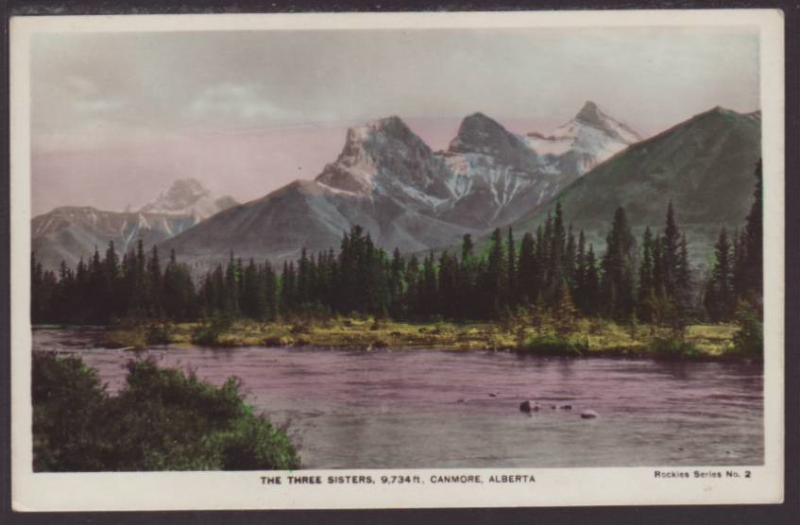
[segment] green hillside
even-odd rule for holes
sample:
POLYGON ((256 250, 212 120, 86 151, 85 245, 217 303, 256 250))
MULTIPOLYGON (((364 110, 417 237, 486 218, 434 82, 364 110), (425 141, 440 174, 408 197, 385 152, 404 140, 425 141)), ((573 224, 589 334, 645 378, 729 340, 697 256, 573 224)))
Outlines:
POLYGON ((632 146, 600 165, 563 190, 555 200, 532 211, 513 225, 515 233, 534 231, 554 208, 557 201, 561 202, 566 220, 571 221, 576 230, 583 229, 599 251, 604 250, 605 238, 615 209, 621 205, 625 210, 638 238, 646 226, 657 229, 662 228, 668 203, 672 201, 682 228, 686 233, 693 265, 705 267, 715 239, 722 225, 732 230, 741 227, 752 202, 755 166, 760 154, 760 113, 742 114, 716 107, 647 140, 632 146))

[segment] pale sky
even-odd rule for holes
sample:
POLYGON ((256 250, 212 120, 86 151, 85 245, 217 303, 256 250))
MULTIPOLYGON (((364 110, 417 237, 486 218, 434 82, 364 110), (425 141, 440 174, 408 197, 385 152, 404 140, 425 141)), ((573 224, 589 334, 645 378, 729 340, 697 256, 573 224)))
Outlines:
POLYGON ((32 52, 32 96, 33 208, 37 215, 59 205, 92 205, 102 209, 136 208, 157 195, 173 179, 194 175, 218 194, 227 193, 242 201, 257 198, 296 178, 311 178, 336 157, 343 144, 347 126, 390 115, 399 115, 435 149, 445 148, 462 117, 480 110, 516 132, 547 131, 571 118, 588 99, 647 137, 717 105, 744 112, 759 109, 758 38, 754 28, 531 29, 474 30, 288 31, 55 34, 36 35, 32 52))

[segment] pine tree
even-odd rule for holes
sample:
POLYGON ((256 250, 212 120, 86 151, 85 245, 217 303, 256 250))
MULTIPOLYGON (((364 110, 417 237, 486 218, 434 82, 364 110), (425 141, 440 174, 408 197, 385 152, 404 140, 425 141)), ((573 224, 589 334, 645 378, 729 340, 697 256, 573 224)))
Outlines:
POLYGON ((160 260, 157 247, 154 245, 151 250, 151 254, 147 261, 145 280, 146 292, 146 311, 148 316, 152 318, 157 318, 161 316, 162 312, 162 280, 160 260))
POLYGON ((724 227, 720 232, 718 239, 715 245, 715 260, 711 276, 707 285, 704 300, 705 307, 710 318, 716 322, 730 319, 735 309, 735 297, 733 293, 731 258, 731 246, 729 242, 726 229, 724 227))
POLYGON ((507 269, 507 276, 505 285, 507 293, 506 296, 506 303, 511 307, 515 306, 517 302, 517 272, 516 249, 513 234, 513 230, 510 226, 508 229, 507 246, 507 269))
POLYGON ((450 256, 448 252, 444 251, 441 255, 439 260, 438 283, 438 303, 440 307, 441 314, 448 318, 456 318, 458 315, 459 291, 458 286, 458 265, 456 259, 450 256))
POLYGON ((537 262, 535 256, 535 242, 531 233, 525 233, 521 242, 519 258, 518 259, 518 284, 520 303, 524 305, 529 305, 533 304, 538 294, 537 283, 537 262))
POLYGON ((762 188, 763 182, 762 163, 759 158, 755 171, 756 182, 753 197, 753 203, 746 219, 746 225, 743 233, 742 246, 744 261, 743 267, 744 271, 742 276, 743 284, 743 299, 755 306, 760 312, 763 308, 763 201, 762 188))
POLYGON ((501 231, 498 227, 492 234, 486 274, 485 304, 491 305, 492 315, 496 317, 502 314, 507 306, 505 285, 507 273, 507 268, 501 231))
POLYGON ((405 262, 398 248, 393 251, 392 260, 390 265, 389 294, 390 314, 395 318, 401 318, 404 316, 403 305, 403 296, 406 290, 406 284, 404 279, 405 271, 405 262))
POLYGON ((581 293, 584 313, 588 315, 594 315, 600 312, 599 298, 600 294, 600 279, 597 264, 592 243, 590 245, 586 257, 586 261, 584 267, 584 287, 581 293))
POLYGON ((281 309, 285 316, 286 315, 296 313, 296 278, 294 264, 292 261, 284 263, 280 284, 281 303, 281 309))
POLYGON ((607 249, 603 262, 603 273, 602 286, 603 298, 609 316, 622 320, 628 320, 634 312, 635 303, 634 296, 634 260, 635 240, 631 232, 624 209, 620 206, 615 212, 611 231, 607 238, 607 249))
POLYGON ((685 318, 691 316, 692 306, 692 281, 691 270, 688 252, 688 244, 685 233, 681 237, 676 277, 676 301, 681 315, 685 318))
POLYGON ((569 284, 571 289, 574 285, 576 266, 577 250, 576 241, 571 222, 568 229, 564 260, 564 277, 569 284))
POLYGON ((675 296, 677 289, 677 278, 679 259, 680 241, 681 235, 675 217, 672 201, 669 201, 662 241, 663 250, 661 254, 663 262, 663 280, 666 293, 671 299, 675 296))
POLYGON ((642 258, 639 271, 638 310, 638 317, 645 321, 651 321, 653 318, 652 313, 653 303, 655 299, 655 295, 653 283, 653 240, 651 230, 647 227, 644 234, 642 244, 642 258))

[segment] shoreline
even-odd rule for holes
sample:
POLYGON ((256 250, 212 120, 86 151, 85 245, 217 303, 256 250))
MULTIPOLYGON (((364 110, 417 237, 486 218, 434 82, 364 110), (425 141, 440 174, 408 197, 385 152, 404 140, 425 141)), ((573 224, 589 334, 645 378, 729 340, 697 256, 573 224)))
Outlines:
POLYGON ((296 323, 281 322, 263 323, 251 321, 238 321, 226 326, 213 326, 202 323, 169 323, 153 322, 122 326, 38 325, 33 328, 86 329, 95 330, 102 334, 102 346, 135 351, 163 345, 187 345, 214 348, 254 347, 303 348, 361 351, 394 350, 431 350, 456 352, 472 350, 510 352, 521 356, 642 358, 679 361, 763 361, 759 354, 741 353, 734 349, 733 338, 737 328, 734 324, 697 324, 687 326, 679 337, 669 329, 652 325, 622 325, 606 320, 580 319, 571 332, 558 334, 548 327, 534 327, 497 322, 453 323, 449 322, 417 323, 348 318, 296 323))

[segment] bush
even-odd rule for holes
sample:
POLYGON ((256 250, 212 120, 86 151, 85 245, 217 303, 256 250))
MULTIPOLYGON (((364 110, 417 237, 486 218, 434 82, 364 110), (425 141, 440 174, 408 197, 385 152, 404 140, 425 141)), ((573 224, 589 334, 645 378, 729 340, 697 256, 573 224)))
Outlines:
POLYGON ((695 345, 679 338, 672 338, 656 337, 651 340, 650 347, 656 357, 666 359, 677 359, 689 357, 698 357, 701 353, 695 345))
POLYGON ((155 321, 150 323, 146 327, 145 337, 148 345, 165 345, 171 343, 171 336, 174 331, 174 326, 172 323, 161 321, 155 321))
POLYGON ((195 344, 209 346, 215 346, 220 344, 219 339, 221 335, 232 327, 233 323, 232 319, 227 316, 213 316, 210 320, 206 320, 193 332, 191 341, 195 344))
POLYGON ((100 431, 98 418, 94 416, 100 409, 107 398, 104 387, 100 383, 95 371, 86 367, 80 359, 72 357, 58 358, 52 353, 34 352, 32 356, 33 445, 34 471, 69 470, 98 470, 101 465, 97 462, 98 446, 94 438, 100 431))
POLYGON ((736 323, 739 328, 733 337, 733 344, 735 352, 748 355, 762 355, 764 346, 763 339, 763 324, 758 311, 751 304, 742 302, 738 307, 736 313, 736 323))
POLYGON ((540 335, 528 338, 519 350, 525 353, 540 355, 579 356, 583 354, 587 349, 585 345, 573 342, 560 336, 552 335, 540 335))
POLYGON ((109 396, 99 382, 94 371, 87 369, 78 358, 62 359, 36 352, 34 356, 33 381, 34 419, 34 471, 88 471, 297 469, 300 463, 297 452, 283 429, 276 428, 264 417, 254 415, 251 407, 243 403, 239 381, 231 377, 221 388, 214 387, 177 370, 159 368, 150 360, 129 362, 126 387, 115 397, 109 396))

